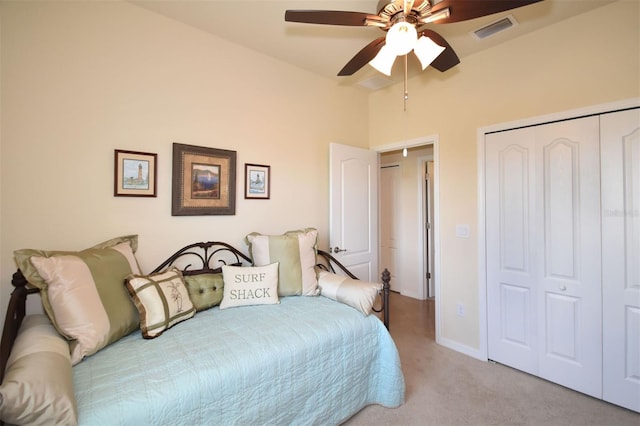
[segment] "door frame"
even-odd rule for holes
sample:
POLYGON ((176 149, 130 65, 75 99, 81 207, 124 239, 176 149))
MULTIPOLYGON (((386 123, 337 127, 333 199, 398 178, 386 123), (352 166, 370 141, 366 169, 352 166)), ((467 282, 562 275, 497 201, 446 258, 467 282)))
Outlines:
POLYGON ((477 135, 478 197, 478 295, 478 301, 480 344, 476 358, 488 361, 488 326, 487 303, 486 260, 486 236, 485 231, 486 227, 485 202, 486 191, 485 182, 486 175, 485 170, 485 135, 489 133, 508 130, 523 127, 533 126, 557 121, 566 120, 592 115, 640 107, 640 98, 633 98, 614 102, 589 106, 587 107, 527 118, 478 128, 477 135))
MULTIPOLYGON (((429 285, 426 275, 429 270, 428 265, 431 255, 435 254, 435 249, 429 240, 431 234, 436 226, 432 226, 431 232, 428 232, 426 226, 429 216, 429 212, 427 206, 428 189, 425 180, 426 166, 427 162, 434 161, 434 176, 429 177, 435 181, 435 164, 434 155, 424 155, 416 158, 419 173, 417 177, 418 181, 418 197, 421 213, 419 216, 417 225, 422 237, 422 243, 420 246, 420 256, 422 260, 419 270, 422 283, 419 289, 419 295, 422 300, 426 300, 429 293, 428 287, 429 285), (430 247, 432 253, 428 253, 427 247, 430 247)), ((434 294, 437 294, 435 290, 435 271, 432 271, 434 279, 434 294)), ((434 217, 435 215, 435 205, 434 207, 434 217)))
MULTIPOLYGON (((434 177, 434 192, 433 196, 434 208, 433 228, 434 242, 434 286, 436 295, 442 294, 440 287, 441 266, 440 253, 440 231, 439 226, 440 222, 439 213, 439 135, 435 134, 408 140, 395 142, 388 144, 371 147, 371 149, 380 153, 427 145, 433 145, 434 177)), ((435 339, 436 343, 442 344, 441 339, 440 302, 441 298, 435 297, 435 339)), ((424 253, 421 253, 421 259, 424 259, 424 253)))

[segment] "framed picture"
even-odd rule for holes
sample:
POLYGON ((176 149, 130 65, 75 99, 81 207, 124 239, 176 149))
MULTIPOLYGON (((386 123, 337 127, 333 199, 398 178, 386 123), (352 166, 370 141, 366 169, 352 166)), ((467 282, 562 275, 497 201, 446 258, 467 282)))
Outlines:
POLYGON ((115 149, 115 156, 114 187, 114 196, 156 197, 157 193, 157 169, 156 165, 157 161, 157 154, 133 151, 121 150, 115 149))
POLYGON ((191 215, 235 215, 236 186, 236 151, 195 146, 173 143, 172 216, 191 215))
POLYGON ((245 199, 270 199, 270 166, 266 165, 250 164, 246 163, 245 166, 245 199))

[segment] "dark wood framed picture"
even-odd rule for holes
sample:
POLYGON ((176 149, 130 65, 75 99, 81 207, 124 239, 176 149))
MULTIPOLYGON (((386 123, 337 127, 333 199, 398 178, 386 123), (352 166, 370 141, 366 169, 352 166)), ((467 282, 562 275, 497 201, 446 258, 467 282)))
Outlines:
POLYGON ((157 154, 142 152, 115 149, 115 156, 114 183, 114 196, 151 197, 156 197, 157 193, 157 154))
POLYGON ((253 164, 245 163, 245 199, 270 199, 270 166, 266 165, 253 164))
POLYGON ((173 143, 172 196, 172 216, 193 215, 235 215, 236 184, 236 151, 227 150, 173 143))

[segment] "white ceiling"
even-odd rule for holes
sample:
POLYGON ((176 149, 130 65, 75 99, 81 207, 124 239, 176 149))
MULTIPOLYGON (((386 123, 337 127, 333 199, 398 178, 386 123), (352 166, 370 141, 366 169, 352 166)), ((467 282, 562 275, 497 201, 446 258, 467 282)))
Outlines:
MULTIPOLYGON (((284 21, 285 9, 296 9, 339 10, 377 13, 377 0, 148 0, 128 0, 139 6, 184 23, 264 54, 337 81, 344 85, 354 85, 374 77, 379 80, 381 75, 368 65, 349 77, 336 77, 337 73, 357 52, 374 39, 384 34, 380 29, 369 27, 351 27, 290 23, 284 21)), ((616 0, 543 0, 543 1, 506 12, 462 22, 439 25, 431 23, 428 27, 443 36, 457 53, 462 63, 466 56, 540 28, 605 5, 616 0), (515 18, 519 25, 483 40, 478 40, 470 34, 475 30, 510 14, 515 18)), ((391 78, 395 82, 402 81, 403 75, 402 61, 397 60, 391 78)), ((417 59, 409 59, 411 73, 418 72, 417 59)))

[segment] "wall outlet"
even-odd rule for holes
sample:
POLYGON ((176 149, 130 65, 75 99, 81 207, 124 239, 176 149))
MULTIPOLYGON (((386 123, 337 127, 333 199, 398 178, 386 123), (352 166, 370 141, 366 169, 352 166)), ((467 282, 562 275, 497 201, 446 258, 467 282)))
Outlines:
POLYGON ((464 304, 459 302, 459 303, 456 304, 456 311, 458 316, 463 317, 465 316, 465 308, 464 304))

